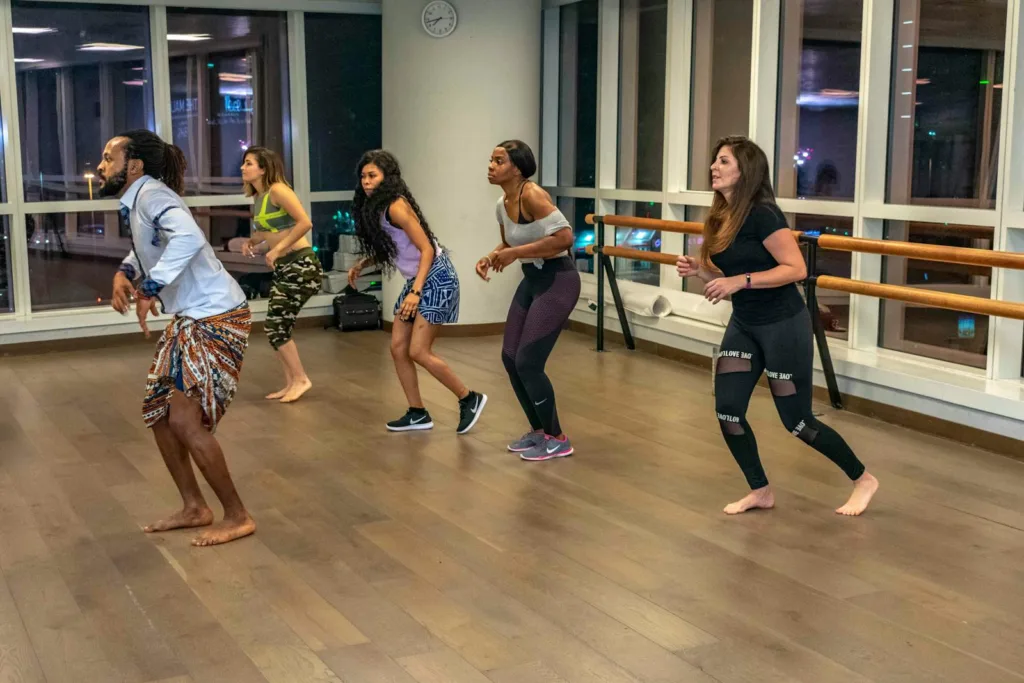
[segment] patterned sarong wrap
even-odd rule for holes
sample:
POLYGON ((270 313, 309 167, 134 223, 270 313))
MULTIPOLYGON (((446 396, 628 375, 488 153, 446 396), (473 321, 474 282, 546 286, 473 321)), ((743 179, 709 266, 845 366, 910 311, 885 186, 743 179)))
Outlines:
POLYGON ((234 397, 251 327, 251 315, 247 303, 223 314, 197 320, 176 315, 163 333, 157 345, 155 357, 148 376, 146 396, 143 405, 143 418, 148 427, 152 427, 168 414, 171 396, 174 390, 183 391, 185 396, 198 399, 202 408, 204 428, 213 433, 234 397))

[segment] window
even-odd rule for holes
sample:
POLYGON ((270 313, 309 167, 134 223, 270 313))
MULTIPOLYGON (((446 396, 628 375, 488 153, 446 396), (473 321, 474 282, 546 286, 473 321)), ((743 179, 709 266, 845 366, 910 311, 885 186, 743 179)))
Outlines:
POLYGON ((118 211, 114 210, 70 213, 30 213, 25 216, 28 247, 30 290, 33 312, 82 307, 109 306, 113 276, 122 260, 132 249, 130 234, 121 230, 118 211))
POLYGON ((10 244, 10 216, 0 216, 0 314, 14 312, 13 274, 11 267, 10 244))
POLYGON ((749 117, 753 16, 753 0, 695 0, 691 89, 691 154, 689 168, 689 188, 693 190, 710 190, 708 167, 711 162, 711 151, 716 140, 728 135, 746 135, 749 131, 749 117))
POLYGON ((558 184, 562 186, 595 187, 596 166, 598 38, 598 0, 584 0, 560 7, 559 102, 559 145, 558 184))
POLYGON ((316 249, 323 267, 325 271, 337 271, 345 273, 358 262, 358 244, 355 237, 355 222, 350 201, 333 201, 313 203, 311 214, 313 229, 310 239, 316 249))
POLYGON ((854 191, 860 76, 861 31, 863 0, 845 0, 841 2, 783 3, 780 54, 777 127, 777 184, 779 197, 797 198, 853 199, 854 191), (798 6, 801 10, 794 12, 785 11, 798 6))
POLYGON ((353 190, 356 182, 355 169, 363 151, 380 147, 382 143, 382 126, 381 17, 372 15, 334 14, 305 14, 305 22, 311 191, 353 190))
POLYGON ((252 145, 262 145, 279 152, 291 177, 291 149, 286 17, 283 13, 168 8, 167 15, 169 45, 173 139, 187 157, 186 194, 241 194, 240 166, 244 149, 252 145))
MULTIPOLYGON (((619 280, 626 280, 656 286, 660 285, 660 264, 616 257, 615 264, 616 275, 619 280)), ((661 232, 649 229, 616 227, 614 245, 644 251, 661 252, 661 232)), ((661 205, 651 202, 617 201, 615 215, 658 219, 662 217, 661 205)))
POLYGON ((98 188, 93 174, 106 140, 127 129, 154 127, 148 8, 107 5, 89 5, 42 2, 15 2, 12 7, 16 80, 18 98, 25 200, 44 201, 91 199, 98 188))
POLYGON ((618 169, 616 186, 623 189, 661 190, 663 183, 663 158, 668 9, 666 0, 623 0, 620 10, 618 169))
POLYGON ((595 243, 595 226, 588 224, 585 219, 588 214, 594 213, 594 200, 568 197, 557 197, 556 202, 559 209, 572 226, 574 234, 574 243, 571 255, 579 272, 590 273, 595 273, 594 256, 586 254, 586 248, 595 243))
MULTIPOLYGON (((848 339, 850 299, 850 294, 822 289, 817 289, 818 308, 826 335, 840 339, 848 339)), ((791 228, 811 235, 828 235, 853 236, 853 218, 797 214, 786 214, 787 223, 791 228)), ((808 275, 828 275, 850 279, 851 275, 852 253, 830 250, 819 248, 817 252, 817 271, 808 275)))
POLYGON ((940 0, 898 0, 897 5, 893 55, 887 200, 899 204, 931 204, 985 208, 994 208, 1000 129, 1000 114, 1007 15, 1007 3, 951 3, 940 0))
MULTIPOLYGON (((989 319, 984 316, 882 299, 879 345, 886 348, 980 368, 986 367, 989 319)), ((937 291, 990 298, 991 268, 911 259, 904 257, 882 257, 882 280, 887 283, 937 291)), ((993 249, 993 228, 918 222, 886 221, 884 238, 919 243, 987 249, 993 249)))

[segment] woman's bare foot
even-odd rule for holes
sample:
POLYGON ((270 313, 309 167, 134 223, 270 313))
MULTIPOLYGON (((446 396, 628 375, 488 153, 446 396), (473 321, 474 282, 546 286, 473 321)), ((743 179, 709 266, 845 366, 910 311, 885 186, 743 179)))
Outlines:
POLYGON ((740 514, 752 509, 770 509, 774 507, 774 496, 769 486, 764 487, 753 491, 740 500, 730 504, 724 508, 724 512, 729 515, 735 515, 740 514))
POLYGON ((192 540, 192 545, 203 547, 222 544, 253 534, 256 529, 256 524, 252 517, 246 512, 240 517, 236 519, 225 518, 222 522, 214 525, 209 529, 201 533, 192 540))
POLYGON ((835 511, 840 515, 855 516, 862 514, 867 508, 869 504, 879 487, 879 482, 874 476, 866 471, 860 478, 855 481, 853 491, 848 501, 842 506, 835 511))
POLYGON ((290 403, 296 401, 312 387, 311 381, 307 378, 294 382, 288 389, 287 392, 279 401, 283 403, 290 403))
POLYGON ((193 528, 207 526, 213 523, 214 517, 212 510, 206 506, 195 508, 186 508, 171 515, 153 524, 143 527, 145 533, 154 533, 185 528, 193 528))
POLYGON ((276 400, 280 399, 286 395, 290 388, 290 385, 280 390, 267 395, 265 399, 272 400, 276 400))

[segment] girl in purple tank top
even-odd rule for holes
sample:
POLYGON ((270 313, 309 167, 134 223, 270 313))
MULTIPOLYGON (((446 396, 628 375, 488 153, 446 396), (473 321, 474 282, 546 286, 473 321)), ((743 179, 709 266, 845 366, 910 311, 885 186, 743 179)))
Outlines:
POLYGON ((432 232, 417 203, 402 177, 397 158, 383 150, 374 150, 364 154, 358 165, 359 184, 356 189, 353 204, 361 261, 349 271, 349 282, 353 287, 363 268, 371 264, 378 265, 386 277, 397 270, 407 281, 394 307, 391 349, 397 373, 410 407, 404 416, 387 424, 389 431, 431 430, 433 423, 425 408, 419 391, 416 364, 420 365, 457 396, 460 408, 459 434, 465 434, 476 424, 487 402, 487 396, 469 389, 431 348, 442 324, 458 322, 460 282, 451 260, 432 232))

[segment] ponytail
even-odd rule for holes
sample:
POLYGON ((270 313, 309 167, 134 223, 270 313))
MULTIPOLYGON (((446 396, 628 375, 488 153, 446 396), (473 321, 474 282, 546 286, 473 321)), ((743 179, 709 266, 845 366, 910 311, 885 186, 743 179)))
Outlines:
POLYGON ((160 180, 166 184, 171 190, 180 195, 184 194, 184 177, 187 163, 183 152, 178 146, 168 143, 164 147, 164 166, 163 173, 160 180))
POLYGON ((118 136, 128 139, 125 149, 126 160, 137 159, 143 162, 143 172, 165 183, 171 190, 180 195, 184 192, 184 176, 187 164, 184 154, 180 148, 175 145, 165 142, 153 132, 141 129, 124 132, 118 136))

